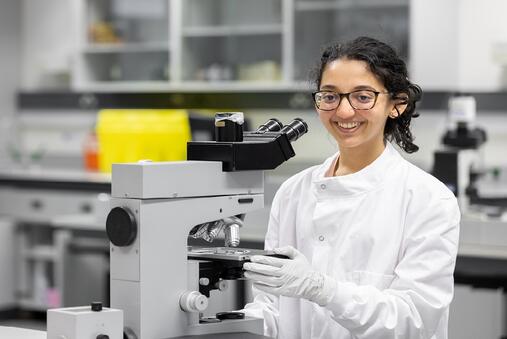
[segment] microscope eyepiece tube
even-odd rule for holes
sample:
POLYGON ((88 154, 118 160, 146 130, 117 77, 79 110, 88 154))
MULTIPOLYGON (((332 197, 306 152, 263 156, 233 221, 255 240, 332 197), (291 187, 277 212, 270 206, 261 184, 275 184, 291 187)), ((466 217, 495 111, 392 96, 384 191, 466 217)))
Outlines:
POLYGON ((288 139, 292 142, 295 141, 303 135, 308 132, 308 126, 306 122, 299 118, 295 118, 294 120, 282 128, 280 132, 286 134, 288 139))
POLYGON ((277 119, 275 118, 272 118, 257 128, 256 132, 260 134, 267 132, 274 132, 279 131, 283 128, 283 124, 277 119))

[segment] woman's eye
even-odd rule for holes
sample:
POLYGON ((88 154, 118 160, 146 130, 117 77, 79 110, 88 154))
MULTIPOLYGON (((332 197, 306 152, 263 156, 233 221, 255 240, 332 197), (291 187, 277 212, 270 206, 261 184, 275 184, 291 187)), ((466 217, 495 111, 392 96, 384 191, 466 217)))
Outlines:
POLYGON ((364 93, 365 92, 361 93, 357 93, 354 95, 355 99, 361 102, 369 102, 373 100, 374 100, 374 95, 373 95, 369 93, 364 93))
POLYGON ((336 96, 334 95, 328 94, 330 95, 325 95, 323 96, 323 100, 327 102, 332 102, 336 100, 336 96))

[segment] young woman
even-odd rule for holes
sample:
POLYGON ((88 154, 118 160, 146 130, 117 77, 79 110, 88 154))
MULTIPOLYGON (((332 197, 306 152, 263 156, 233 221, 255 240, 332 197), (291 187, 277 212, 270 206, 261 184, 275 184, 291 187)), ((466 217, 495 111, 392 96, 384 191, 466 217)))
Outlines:
POLYGON ((254 302, 244 307, 247 315, 264 318, 265 335, 281 338, 383 338, 447 338, 448 312, 453 293, 453 274, 457 252, 460 215, 456 199, 450 191, 435 178, 403 159, 390 142, 394 142, 403 150, 410 153, 418 150, 410 130, 411 118, 415 116, 415 106, 421 95, 421 89, 408 80, 406 66, 390 46, 371 38, 361 37, 347 43, 334 45, 324 51, 315 81, 317 90, 313 95, 316 109, 322 123, 338 143, 339 153, 329 158, 322 164, 303 171, 290 178, 281 186, 274 199, 264 247, 290 259, 256 256, 244 266, 245 276, 254 282, 254 302))

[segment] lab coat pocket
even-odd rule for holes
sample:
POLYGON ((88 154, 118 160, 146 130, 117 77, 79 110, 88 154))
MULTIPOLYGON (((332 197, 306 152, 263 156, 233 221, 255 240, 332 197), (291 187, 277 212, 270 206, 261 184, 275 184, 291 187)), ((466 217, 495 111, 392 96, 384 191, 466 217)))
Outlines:
POLYGON ((360 286, 373 286, 379 289, 379 290, 383 290, 389 288, 394 279, 394 275, 387 274, 383 274, 369 271, 352 271, 347 276, 348 280, 355 283, 360 286))

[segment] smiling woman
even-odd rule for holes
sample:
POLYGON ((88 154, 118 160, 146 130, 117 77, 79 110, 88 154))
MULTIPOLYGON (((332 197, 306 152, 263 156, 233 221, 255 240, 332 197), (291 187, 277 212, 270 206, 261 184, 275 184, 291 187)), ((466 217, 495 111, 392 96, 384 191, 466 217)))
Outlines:
POLYGON ((264 318, 265 335, 281 338, 417 338, 447 339, 447 323, 449 307, 453 294, 453 272, 456 259, 460 216, 456 198, 441 182, 403 159, 390 142, 395 142, 400 148, 409 153, 417 151, 410 128, 410 122, 421 94, 420 88, 408 81, 406 65, 389 45, 363 36, 345 44, 334 44, 324 51, 315 77, 316 91, 313 95, 316 110, 322 123, 337 143, 339 152, 321 164, 300 172, 286 181, 274 197, 264 248, 286 256, 288 259, 253 256, 250 263, 244 264, 245 276, 254 281, 254 302, 245 307, 245 314, 264 318))
POLYGON ((363 37, 346 44, 330 45, 323 53, 320 64, 315 71, 315 84, 318 90, 313 96, 320 120, 339 145, 341 168, 337 165, 337 174, 346 174, 354 172, 370 163, 382 153, 386 140, 393 140, 404 150, 409 153, 417 151, 418 147, 414 144, 410 126, 411 118, 416 116, 415 107, 422 94, 420 88, 409 81, 405 64, 390 46, 373 39, 363 37), (347 103, 340 99, 347 97, 347 103))

